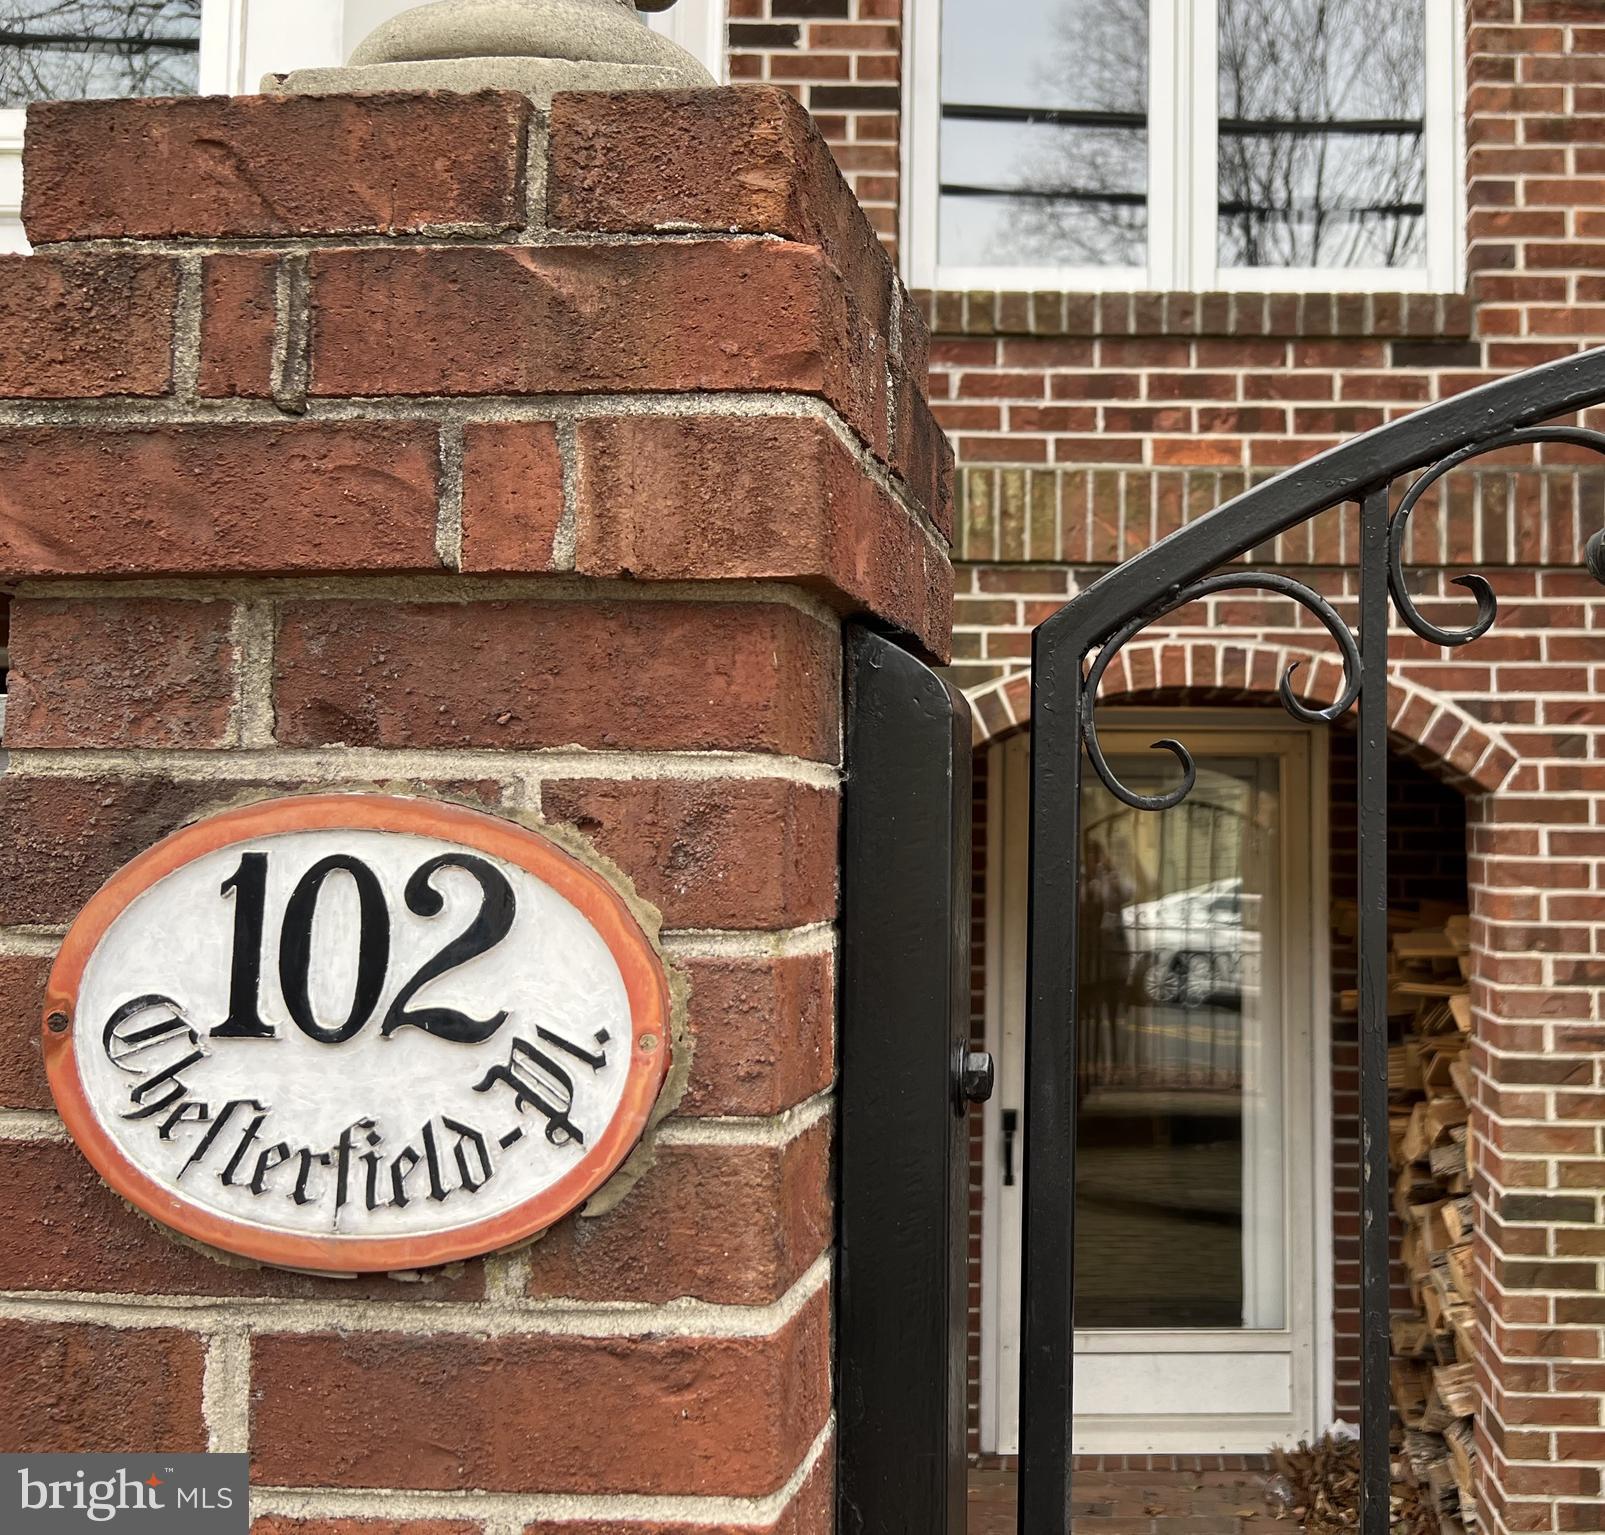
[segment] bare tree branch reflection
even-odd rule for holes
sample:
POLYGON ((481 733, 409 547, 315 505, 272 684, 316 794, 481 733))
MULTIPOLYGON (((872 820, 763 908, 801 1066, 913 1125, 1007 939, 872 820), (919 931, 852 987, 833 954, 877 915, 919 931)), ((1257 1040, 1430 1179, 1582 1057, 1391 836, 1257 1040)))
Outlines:
POLYGON ((1044 125, 1031 132, 1035 148, 1008 183, 1030 189, 1036 195, 1014 199, 992 257, 1005 265, 1137 266, 1147 261, 1148 104, 1149 0, 1084 0, 1067 8, 1057 23, 1057 55, 1036 62, 1032 70, 1034 99, 1070 104, 1083 111, 1127 118, 1129 125, 1044 125))
POLYGON ((1390 0, 1229 0, 1222 6, 1219 71, 1222 122, 1288 124, 1279 131, 1222 131, 1220 143, 1221 258, 1226 266, 1405 266, 1424 259, 1422 204, 1425 174, 1423 136, 1425 45, 1422 5, 1390 0), (1319 125, 1348 121, 1391 125, 1375 132, 1321 132, 1319 125))
POLYGON ((97 97, 190 94, 197 88, 201 0, 0 0, 0 107, 18 107, 35 100, 97 97))
MULTIPOLYGON (((1221 0, 1219 47, 1219 253, 1221 266, 1400 267, 1424 260, 1424 26, 1422 0, 1221 0)), ((1087 123, 1088 112, 1053 114, 1024 130, 1031 142, 998 185, 1013 191, 992 241, 991 259, 1005 265, 1141 265, 1146 259, 1147 106, 1148 0, 1101 0, 1095 7, 1068 9, 1057 24, 1057 47, 1033 72, 1033 97, 1123 115, 1124 124, 1087 123)))

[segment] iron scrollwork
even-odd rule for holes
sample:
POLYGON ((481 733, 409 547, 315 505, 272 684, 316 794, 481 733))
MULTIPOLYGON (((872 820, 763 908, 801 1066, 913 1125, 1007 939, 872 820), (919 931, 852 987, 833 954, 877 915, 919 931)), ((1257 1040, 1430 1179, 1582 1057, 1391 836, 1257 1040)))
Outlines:
MULTIPOLYGON (((1454 583, 1469 591, 1477 601, 1477 617, 1464 629, 1444 629, 1424 618, 1405 586, 1403 553, 1411 514, 1427 490, 1455 468, 1472 459, 1507 448, 1555 442, 1581 446, 1605 455, 1605 433, 1579 427, 1542 426, 1515 430, 1469 444, 1432 465, 1411 484, 1391 518, 1389 530, 1389 587, 1395 609, 1402 621, 1419 637, 1448 648, 1468 644, 1488 632, 1497 617, 1497 601, 1487 578, 1475 573, 1454 577, 1454 583)), ((1605 583, 1605 530, 1592 536, 1585 552, 1585 562, 1595 577, 1605 583)))
POLYGON ((1268 572, 1228 572, 1205 578, 1169 594, 1162 604, 1129 621, 1101 648, 1088 673, 1081 724, 1087 753, 1106 788, 1124 803, 1137 809, 1166 810, 1182 803, 1196 782, 1196 768, 1189 750, 1179 741, 1169 738, 1154 742, 1154 748, 1169 751, 1183 767, 1183 781, 1175 788, 1159 795, 1142 795, 1122 784, 1110 766, 1099 744, 1095 714, 1098 689, 1105 671, 1127 642, 1143 629, 1187 604, 1224 591, 1260 590, 1289 598, 1313 614, 1333 637, 1343 657, 1344 681, 1339 697, 1330 705, 1316 708, 1300 699, 1293 690, 1292 679, 1301 663, 1294 661, 1279 680, 1278 691, 1284 706, 1296 718, 1310 723, 1335 721, 1350 709, 1360 694, 1361 660, 1357 640, 1328 601, 1312 588, 1292 578, 1268 572))
MULTIPOLYGON (((1287 712, 1306 723, 1332 723, 1347 713, 1358 699, 1362 683, 1361 655, 1356 637, 1327 600, 1302 581, 1269 572, 1222 572, 1177 589, 1115 631, 1099 649, 1088 670, 1082 699, 1080 729, 1087 753, 1102 783, 1120 802, 1137 809, 1160 811, 1182 804, 1196 783, 1196 767, 1187 746, 1171 737, 1154 742, 1153 748, 1170 752, 1182 767, 1182 780, 1175 788, 1158 794, 1140 794, 1119 781, 1100 746, 1096 720, 1098 693, 1105 671, 1129 641, 1146 628, 1192 602, 1221 592, 1258 590, 1289 598, 1313 614, 1336 642, 1343 664, 1343 688, 1332 704, 1317 708, 1298 697, 1291 686, 1300 662, 1291 663, 1280 680, 1277 691, 1287 712)), ((1445 647, 1463 646, 1487 634, 1497 618, 1497 600, 1488 579, 1474 572, 1452 578, 1476 599, 1477 615, 1465 628, 1448 629, 1428 621, 1405 586, 1404 553, 1411 515, 1428 490, 1449 472, 1472 459, 1510 447, 1560 443, 1584 447, 1605 456, 1605 432, 1560 425, 1513 429, 1466 445, 1433 463, 1409 486, 1389 520, 1387 581, 1392 603, 1401 621, 1418 637, 1445 647)), ((1594 577, 1605 585, 1605 528, 1588 539, 1583 562, 1594 577)))

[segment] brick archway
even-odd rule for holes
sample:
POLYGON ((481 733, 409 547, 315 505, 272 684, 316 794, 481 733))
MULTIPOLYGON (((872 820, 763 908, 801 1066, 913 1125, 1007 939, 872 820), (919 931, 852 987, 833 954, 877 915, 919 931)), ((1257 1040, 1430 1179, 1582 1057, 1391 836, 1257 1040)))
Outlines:
MULTIPOLYGON (((1596 1337, 1599 1318, 1593 1299, 1554 1293, 1569 1277, 1528 1258, 1535 1235, 1555 1242, 1554 1252, 1583 1261, 1593 1250, 1549 1222, 1577 1220, 1584 1197, 1550 1194, 1545 1158, 1589 1157, 1596 1127, 1556 1124, 1530 1108, 1532 1090, 1588 1089, 1601 1039, 1594 1001, 1601 971, 1588 934, 1569 922, 1592 897, 1591 878, 1576 861, 1593 850, 1585 816, 1594 779, 1589 764, 1538 760, 1516 749, 1503 729, 1484 723, 1421 680, 1438 662, 1404 661, 1389 665, 1389 728, 1396 748, 1466 795, 1472 946, 1473 1060, 1483 1094, 1471 1107, 1472 1164, 1487 1174, 1474 1191, 1479 1213, 1473 1241, 1475 1268, 1493 1282, 1478 1332, 1483 1398, 1477 1418, 1479 1500, 1495 1530, 1532 1505, 1513 1498, 1495 1473, 1510 1437, 1502 1425, 1508 1410, 1548 1417, 1530 1370, 1530 1355, 1549 1335, 1536 1318, 1579 1324, 1596 1337)), ((1166 637, 1132 640, 1105 675, 1099 697, 1109 704, 1183 691, 1212 703, 1274 703, 1279 678, 1296 661, 1300 695, 1327 701, 1342 680, 1336 659, 1296 647, 1233 637, 1166 637)), ((969 691, 977 748, 1030 726, 1032 676, 1027 668, 969 691)), ((1552 1473, 1546 1451, 1523 1448, 1523 1470, 1535 1487, 1552 1473)), ((1590 1365, 1568 1362, 1582 1391, 1605 1381, 1590 1365)), ((1579 1162, 1577 1176, 1592 1189, 1592 1162, 1579 1162)))
MULTIPOLYGON (((1341 666, 1334 657, 1288 646, 1238 639, 1134 639, 1108 667, 1099 698, 1105 704, 1147 693, 1185 689, 1221 703, 1274 701, 1280 679, 1289 666, 1299 662, 1298 687, 1302 696, 1325 701, 1335 696, 1341 683, 1341 666)), ((1398 747, 1468 794, 1490 793, 1505 785, 1519 758, 1498 729, 1477 720, 1447 697, 1406 676, 1394 665, 1389 672, 1389 729, 1398 747)), ((1031 712, 1031 672, 1024 670, 986 684, 967 693, 973 714, 973 742, 978 747, 1029 724, 1031 712)))

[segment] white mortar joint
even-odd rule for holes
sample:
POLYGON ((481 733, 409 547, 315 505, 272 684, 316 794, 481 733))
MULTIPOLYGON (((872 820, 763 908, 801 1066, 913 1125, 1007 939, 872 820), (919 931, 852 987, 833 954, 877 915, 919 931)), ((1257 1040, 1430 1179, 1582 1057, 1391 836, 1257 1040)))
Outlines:
POLYGON ((511 1297, 453 1301, 422 1298, 403 1301, 360 1299, 213 1298, 204 1296, 42 1291, 0 1291, 0 1319, 28 1322, 66 1322, 123 1329, 174 1328, 210 1334, 236 1329, 243 1334, 397 1333, 413 1336, 616 1338, 736 1339, 773 1337, 791 1323, 829 1283, 833 1258, 827 1249, 779 1300, 763 1305, 719 1304, 689 1299, 653 1304, 511 1297))

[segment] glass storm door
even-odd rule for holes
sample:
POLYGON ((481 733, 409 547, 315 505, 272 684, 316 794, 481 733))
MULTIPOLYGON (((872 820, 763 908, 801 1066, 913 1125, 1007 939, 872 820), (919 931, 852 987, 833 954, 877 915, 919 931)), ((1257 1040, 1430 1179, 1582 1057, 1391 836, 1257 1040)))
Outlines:
MULTIPOLYGON (((1089 773, 1083 811, 1076 1225, 1076 1408, 1080 1446, 1085 1452, 1247 1452, 1316 1428, 1315 1251, 1329 1196, 1312 1135, 1316 1071, 1312 903, 1320 870, 1311 837, 1311 743, 1307 733, 1232 725, 1113 729, 1100 734, 1117 775, 1137 792, 1160 792, 1175 780, 1174 760, 1149 748, 1157 734, 1182 733, 1197 758, 1198 786, 1182 805, 1159 814, 1125 807, 1089 773)), ((1001 1065, 1001 1088, 988 1112, 984 1262, 989 1270, 982 1423, 989 1449, 1013 1452, 1017 1419, 1020 1182, 1015 1174, 1024 1132, 1022 1046, 1029 742, 1022 738, 994 749, 989 857, 989 1016, 1001 1065)))

